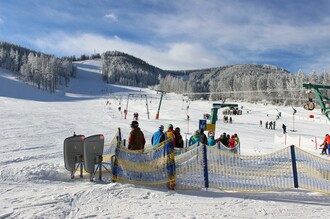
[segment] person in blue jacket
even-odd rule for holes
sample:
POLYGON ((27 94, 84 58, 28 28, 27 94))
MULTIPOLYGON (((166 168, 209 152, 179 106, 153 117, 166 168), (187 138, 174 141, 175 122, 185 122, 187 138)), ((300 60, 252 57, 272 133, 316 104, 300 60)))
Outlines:
POLYGON ((216 141, 214 137, 214 132, 210 133, 208 138, 207 143, 208 146, 212 146, 216 144, 216 141))
POLYGON ((200 131, 198 130, 197 130, 194 135, 190 137, 189 142, 189 146, 196 144, 196 143, 201 141, 200 135, 200 131))
POLYGON ((160 143, 164 141, 165 141, 165 136, 163 130, 164 130, 164 126, 162 125, 160 125, 158 130, 153 134, 151 139, 151 143, 154 148, 160 143))

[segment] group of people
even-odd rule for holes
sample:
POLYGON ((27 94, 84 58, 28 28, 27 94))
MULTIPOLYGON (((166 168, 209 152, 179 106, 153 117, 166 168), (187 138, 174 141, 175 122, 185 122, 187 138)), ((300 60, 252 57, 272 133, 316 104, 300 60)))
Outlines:
POLYGON ((160 125, 157 131, 152 135, 151 142, 152 146, 155 147, 160 143, 168 139, 174 140, 173 141, 174 147, 179 148, 183 148, 184 145, 182 136, 180 132, 181 131, 179 127, 174 128, 172 124, 169 124, 168 127, 167 131, 164 132, 164 126, 162 125, 160 125))
POLYGON ((323 146, 321 154, 323 155, 327 155, 327 148, 328 150, 328 156, 330 156, 330 137, 328 133, 327 135, 326 133, 325 138, 323 142, 320 146, 323 146))
POLYGON ((230 135, 225 133, 221 134, 219 138, 215 139, 214 132, 209 132, 208 137, 204 134, 204 130, 202 129, 200 129, 195 131, 194 135, 190 137, 189 142, 189 146, 190 146, 199 142, 202 144, 206 144, 207 145, 212 146, 220 142, 225 146, 232 149, 236 147, 239 143, 239 138, 237 134, 236 133, 230 136, 230 135))
POLYGON ((208 139, 204 132, 204 129, 201 128, 201 129, 195 131, 195 133, 190 137, 189 142, 188 141, 189 146, 196 144, 198 142, 200 142, 202 144, 208 144, 208 139))
POLYGON ((229 123, 227 122, 232 123, 232 117, 224 116, 223 119, 225 123, 229 123))
MULTIPOLYGON (((277 121, 269 121, 271 122, 266 121, 265 126, 266 129, 271 129, 275 130, 276 122, 277 121)), ((287 125, 283 124, 282 125, 283 134, 286 134, 286 126, 287 125)), ((262 127, 263 121, 262 123, 262 119, 261 121, 260 119, 259 126, 262 127)))
MULTIPOLYGON (((223 133, 219 138, 215 139, 214 132, 209 132, 208 138, 204 132, 204 129, 200 129, 195 131, 194 135, 191 136, 189 140, 189 146, 193 145, 199 142, 206 145, 212 146, 220 142, 225 146, 232 149, 239 143, 239 138, 236 133, 231 136, 229 134, 223 133)), ((162 142, 166 141, 168 139, 172 140, 175 148, 184 148, 184 142, 179 127, 174 128, 172 124, 169 124, 167 129, 165 132, 163 124, 159 126, 157 131, 153 133, 151 140, 151 144, 154 148, 162 142)), ((130 125, 132 130, 131 131, 128 140, 128 150, 143 150, 146 143, 146 141, 143 133, 139 127, 139 122, 134 119, 130 125)))
MULTIPOLYGON (((152 135, 151 142, 152 146, 155 147, 160 143, 168 139, 170 139, 173 141, 174 147, 179 148, 183 148, 183 141, 182 136, 180 132, 180 128, 178 127, 174 128, 172 124, 169 124, 168 127, 167 131, 164 131, 164 126, 162 125, 159 126, 157 131, 152 135)), ((128 141, 128 149, 131 150, 140 150, 144 149, 144 148, 146 141, 143 133, 139 127, 139 122, 135 120, 134 119, 130 125, 131 126, 131 130, 128 141)))
POLYGON ((274 129, 275 131, 276 121, 269 121, 271 122, 266 121, 265 126, 266 129, 274 129))
POLYGON ((238 136, 237 133, 233 134, 234 135, 226 134, 224 131, 224 133, 220 135, 220 137, 216 139, 216 142, 220 142, 225 146, 231 149, 233 149, 238 145, 240 141, 238 136))
POLYGON ((133 120, 138 120, 138 116, 139 116, 138 112, 134 112, 133 115, 133 120))

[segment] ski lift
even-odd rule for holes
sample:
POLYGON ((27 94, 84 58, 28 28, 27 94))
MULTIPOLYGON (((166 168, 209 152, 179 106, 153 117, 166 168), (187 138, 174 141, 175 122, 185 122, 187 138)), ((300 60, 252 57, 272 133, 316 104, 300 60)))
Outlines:
POLYGON ((318 100, 318 102, 321 108, 321 111, 328 119, 330 122, 329 112, 330 114, 330 109, 327 105, 327 103, 330 103, 330 98, 322 93, 321 93, 320 89, 330 89, 330 85, 323 85, 317 84, 305 83, 304 82, 303 87, 306 88, 306 93, 308 98, 308 102, 303 105, 303 108, 308 110, 312 110, 315 108, 315 104, 310 96, 311 92, 311 90, 312 88, 318 100))

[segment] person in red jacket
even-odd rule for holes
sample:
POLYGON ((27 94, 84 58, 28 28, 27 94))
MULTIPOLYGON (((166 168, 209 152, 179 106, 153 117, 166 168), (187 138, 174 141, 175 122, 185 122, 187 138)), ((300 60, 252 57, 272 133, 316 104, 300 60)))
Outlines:
POLYGON ((144 135, 140 128, 138 127, 139 125, 140 124, 136 121, 132 121, 131 125, 130 125, 132 130, 131 130, 128 141, 128 149, 131 150, 140 150, 144 149, 145 143, 146 143, 144 135))
POLYGON ((229 147, 230 149, 234 149, 236 145, 236 140, 234 135, 233 134, 229 140, 229 147))
POLYGON ((323 146, 321 154, 327 155, 327 152, 328 146, 330 142, 330 138, 329 134, 326 134, 325 138, 323 142, 320 146, 323 146))

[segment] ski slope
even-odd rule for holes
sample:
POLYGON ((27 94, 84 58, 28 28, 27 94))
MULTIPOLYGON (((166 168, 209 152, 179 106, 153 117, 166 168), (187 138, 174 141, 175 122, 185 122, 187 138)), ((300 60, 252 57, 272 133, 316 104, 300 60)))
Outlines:
MULTIPOLYGON (((191 133, 198 129, 198 122, 205 113, 210 113, 213 101, 187 101, 182 96, 171 93, 165 94, 161 107, 159 120, 155 119, 159 103, 160 93, 147 89, 105 84, 100 73, 100 64, 97 60, 77 63, 78 70, 77 78, 71 80, 69 86, 54 94, 40 90, 17 80, 13 74, 4 70, 0 70, 0 168, 0 218, 176 218, 324 218, 328 213, 330 202, 329 195, 297 189, 279 192, 247 193, 214 190, 176 191, 168 191, 152 189, 146 187, 128 184, 112 183, 106 174, 103 182, 90 182, 88 178, 71 180, 69 172, 64 168, 63 153, 63 140, 74 133, 87 135, 104 134, 105 142, 109 142, 120 126, 124 139, 128 136, 130 129, 129 125, 134 112, 138 112, 140 126, 149 144, 151 136, 158 126, 172 124, 176 127, 180 127, 182 133, 191 133), (128 106, 127 120, 118 109, 119 105, 124 109, 128 106), (149 120, 148 117, 145 98, 137 94, 147 95, 148 100, 149 120), (127 101, 129 93, 135 93, 136 97, 127 101), (188 124, 187 113, 191 119, 188 124)), ((281 125, 286 123, 289 134, 293 136, 315 137, 322 138, 329 130, 329 124, 325 122, 319 110, 311 112, 298 107, 294 126, 295 132, 290 132, 293 128, 292 108, 288 107, 257 104, 239 103, 243 108, 243 115, 233 117, 233 124, 226 124, 220 119, 216 126, 216 137, 223 132, 231 134, 236 133, 240 136, 242 154, 250 155, 271 153, 287 146, 274 142, 274 135, 282 133, 281 125), (279 110, 282 114, 274 131, 259 126, 259 120, 268 121, 275 120, 279 110), (307 119, 311 113, 316 119, 307 119)), ((320 157, 320 150, 314 147, 301 145, 301 148, 320 157)), ((184 138, 189 138, 191 134, 183 134, 184 138)), ((219 118, 223 115, 219 111, 219 118)))

